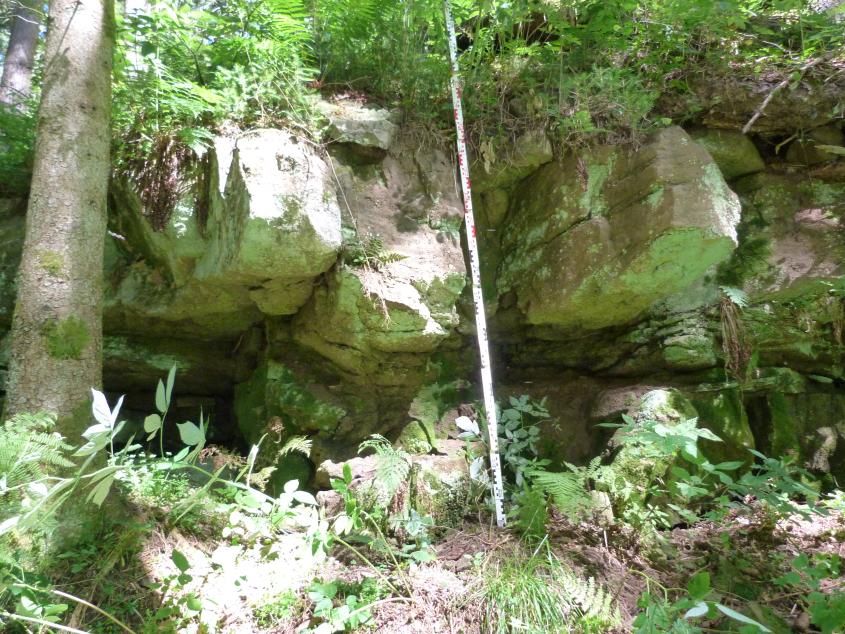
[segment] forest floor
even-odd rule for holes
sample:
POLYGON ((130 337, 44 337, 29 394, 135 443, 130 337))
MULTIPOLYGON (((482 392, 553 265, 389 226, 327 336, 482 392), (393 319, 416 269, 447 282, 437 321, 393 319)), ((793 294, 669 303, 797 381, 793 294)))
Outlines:
MULTIPOLYGON (((294 532, 254 541, 220 537, 220 524, 200 511, 189 524, 165 530, 154 518, 126 520, 128 547, 116 545, 110 553, 83 551, 68 554, 64 580, 57 587, 92 601, 140 632, 208 632, 257 633, 365 631, 437 634, 520 630, 518 620, 502 629, 491 625, 489 582, 508 561, 525 562, 536 556, 553 557, 585 584, 603 589, 618 612, 618 626, 594 631, 630 632, 645 591, 674 600, 695 574, 708 570, 721 602, 761 622, 782 624, 774 632, 814 632, 804 600, 789 585, 776 581, 795 567, 796 558, 845 557, 845 516, 840 509, 807 517, 795 515, 776 522, 761 508, 758 513, 730 516, 721 522, 703 522, 687 528, 675 528, 645 542, 626 529, 574 523, 554 515, 541 542, 530 544, 513 532, 468 519, 460 528, 445 530, 434 544, 434 561, 397 567, 368 552, 369 560, 337 545, 325 559, 315 559, 303 533, 294 532), (335 630, 327 624, 346 600, 353 615, 335 630), (191 598, 202 597, 202 606, 191 604, 191 598), (384 587, 386 578, 399 592, 384 587), (90 566, 78 565, 87 558, 90 566)), ((97 612, 77 610, 71 625, 93 633, 121 631, 97 612)), ((835 574, 820 581, 819 592, 838 594, 845 590, 845 578, 837 568, 835 574)), ((712 631, 734 631, 704 620, 699 626, 712 631)))

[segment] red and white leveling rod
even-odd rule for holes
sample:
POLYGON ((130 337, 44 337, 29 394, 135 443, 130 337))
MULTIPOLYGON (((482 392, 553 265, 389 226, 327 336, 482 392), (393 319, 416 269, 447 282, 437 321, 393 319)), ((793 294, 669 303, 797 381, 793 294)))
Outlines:
POLYGON ((472 280, 473 294, 480 361, 484 405, 487 417, 489 456, 492 475, 492 493, 498 527, 505 527, 506 521, 503 507, 504 495, 498 442, 497 423, 490 362, 489 345, 481 281, 476 231, 471 196, 471 187, 461 100, 462 91, 460 82, 456 40, 456 33, 449 0, 444 0, 444 4, 451 62, 451 88, 457 134, 457 148, 465 213, 465 221, 472 280))

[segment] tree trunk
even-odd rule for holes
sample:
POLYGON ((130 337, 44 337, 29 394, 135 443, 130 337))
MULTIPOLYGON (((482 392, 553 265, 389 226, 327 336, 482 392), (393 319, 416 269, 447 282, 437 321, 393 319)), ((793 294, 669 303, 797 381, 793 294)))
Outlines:
POLYGON ((2 77, 0 81, 0 104, 16 106, 21 107, 30 94, 31 88, 31 80, 40 24, 40 13, 37 9, 39 4, 38 0, 19 0, 14 11, 7 51, 4 61, 2 77))
POLYGON ((11 349, 5 414, 46 411, 59 415, 59 430, 73 442, 89 419, 82 409, 89 403, 90 389, 102 384, 102 288, 103 250, 106 227, 106 202, 109 172, 111 77, 114 36, 114 0, 51 0, 45 52, 44 80, 38 118, 34 165, 18 284, 18 296, 11 327, 11 349))

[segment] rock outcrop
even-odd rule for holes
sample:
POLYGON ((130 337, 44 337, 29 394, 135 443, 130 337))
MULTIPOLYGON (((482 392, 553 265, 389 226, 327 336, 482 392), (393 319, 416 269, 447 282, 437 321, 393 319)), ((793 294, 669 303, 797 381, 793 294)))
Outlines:
MULTIPOLYGON (((716 127, 662 128, 636 148, 602 147, 562 154, 544 130, 528 131, 505 149, 485 144, 473 161, 482 272, 499 394, 545 396, 553 420, 544 425, 540 444, 547 457, 577 462, 599 454, 610 434, 596 424, 630 413, 645 393, 665 394, 726 441, 708 448, 720 459, 744 459, 750 446, 775 454, 791 453, 819 473, 845 474, 843 381, 845 161, 835 149, 843 138, 840 124, 821 111, 814 121, 825 127, 796 136, 783 156, 770 149, 765 135, 750 138, 738 132, 757 96, 744 94, 731 103, 711 104, 702 119, 716 127)), ((139 420, 150 410, 155 381, 176 364, 178 416, 212 412, 211 434, 221 442, 263 442, 265 461, 294 433, 313 440, 312 461, 286 459, 276 479, 309 479, 320 461, 349 459, 362 439, 379 432, 417 452, 438 448, 459 404, 472 401, 477 359, 462 237, 463 210, 450 148, 420 146, 405 136, 398 113, 349 101, 324 105, 327 146, 316 145, 289 130, 265 129, 218 137, 202 160, 177 175, 176 205, 166 211, 146 209, 134 183, 118 179, 112 184, 105 271, 105 383, 108 390, 127 394, 126 413, 139 420)), ((24 224, 25 201, 0 201, 0 336, 10 324, 24 224)), ((755 128, 777 136, 791 123, 776 116, 803 92, 775 99, 755 128)))

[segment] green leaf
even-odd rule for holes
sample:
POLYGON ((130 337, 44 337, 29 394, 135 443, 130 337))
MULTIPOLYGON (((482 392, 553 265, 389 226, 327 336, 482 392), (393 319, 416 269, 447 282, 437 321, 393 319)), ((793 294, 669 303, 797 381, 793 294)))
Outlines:
POLYGON ((691 598, 697 601, 703 600, 710 593, 710 574, 706 571, 702 571, 693 576, 686 587, 691 598))
POLYGON ((816 143, 814 147, 818 150, 832 154, 843 156, 845 156, 845 147, 834 145, 820 144, 816 143))
POLYGON ((173 562, 179 570, 179 571, 183 573, 187 572, 190 568, 190 564, 187 558, 184 554, 179 551, 174 549, 172 553, 171 558, 173 562))
POLYGON ((721 604, 715 604, 715 607, 725 615, 739 622, 756 626, 763 632, 771 632, 771 630, 758 622, 728 607, 721 604))
POLYGON ((180 462, 186 458, 190 451, 190 447, 183 447, 173 458, 173 462, 180 462))
POLYGON ((167 410, 167 402, 164 384, 161 379, 158 382, 155 399, 156 407, 161 414, 164 414, 167 410))
POLYGON ((684 614, 683 618, 689 620, 687 619, 698 618, 708 613, 709 607, 707 603, 703 601, 699 601, 696 605, 691 608, 684 614))
POLYGON ((182 442, 187 445, 193 446, 201 443, 204 439, 203 433, 198 426, 191 422, 177 424, 177 425, 182 442))
POLYGON ((186 601, 186 605, 190 610, 198 612, 202 610, 203 606, 201 600, 195 595, 192 594, 187 597, 186 601))
POLYGON ((95 420, 103 426, 110 429, 112 425, 112 413, 104 394, 98 390, 92 389, 92 410, 95 420))
POLYGON ((111 473, 97 483, 92 489, 88 496, 87 501, 92 502, 97 506, 101 506, 103 502, 106 498, 110 490, 112 483, 114 480, 115 475, 111 473))
POLYGON ((166 403, 169 405, 171 402, 172 393, 174 385, 176 372, 176 365, 171 367, 168 375, 165 393, 166 403))
POLYGON ((162 420, 159 414, 151 414, 145 418, 143 424, 145 432, 149 434, 153 434, 161 428, 162 424, 162 420))

